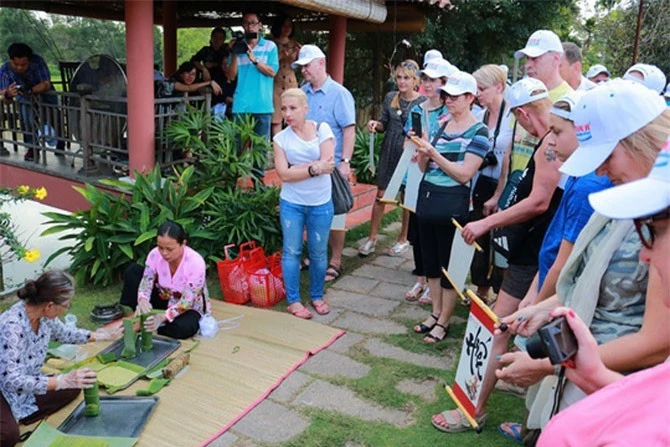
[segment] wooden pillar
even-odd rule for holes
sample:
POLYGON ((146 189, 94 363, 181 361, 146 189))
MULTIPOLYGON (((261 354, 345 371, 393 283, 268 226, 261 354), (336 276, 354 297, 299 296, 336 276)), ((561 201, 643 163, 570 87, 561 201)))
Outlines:
POLYGON ((141 1, 125 0, 126 43, 127 53, 127 67, 128 87, 127 91, 128 105, 128 145, 130 174, 134 176, 135 171, 146 172, 153 168, 155 161, 155 142, 153 70, 153 1, 141 1))
POLYGON ((345 17, 330 15, 329 40, 327 60, 328 65, 327 69, 332 79, 340 83, 343 83, 344 74, 345 52, 346 32, 347 20, 345 17))
POLYGON ((175 73, 177 68, 177 19, 176 0, 163 0, 163 72, 166 77, 168 77, 175 73))

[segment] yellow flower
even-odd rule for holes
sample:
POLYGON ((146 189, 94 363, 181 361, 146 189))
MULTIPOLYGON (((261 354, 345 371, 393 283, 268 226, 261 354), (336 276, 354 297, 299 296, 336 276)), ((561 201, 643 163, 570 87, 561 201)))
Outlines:
POLYGON ((23 258, 27 261, 31 263, 35 261, 40 258, 40 254, 39 250, 35 249, 31 250, 27 250, 24 255, 23 258))
POLYGON ((35 197, 40 200, 43 200, 47 195, 47 190, 43 187, 40 188, 35 190, 35 197))
POLYGON ((29 191, 30 190, 29 186, 25 185, 21 185, 16 188, 17 193, 21 196, 22 196, 26 195, 29 191))

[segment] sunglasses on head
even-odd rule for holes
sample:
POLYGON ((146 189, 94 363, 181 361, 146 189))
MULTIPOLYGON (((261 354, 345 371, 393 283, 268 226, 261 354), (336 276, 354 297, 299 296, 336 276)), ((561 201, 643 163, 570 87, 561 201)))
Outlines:
POLYGON ((653 222, 663 220, 670 218, 670 208, 667 209, 652 216, 650 216, 634 219, 634 225, 644 247, 648 249, 652 248, 656 238, 656 231, 653 225, 653 222))

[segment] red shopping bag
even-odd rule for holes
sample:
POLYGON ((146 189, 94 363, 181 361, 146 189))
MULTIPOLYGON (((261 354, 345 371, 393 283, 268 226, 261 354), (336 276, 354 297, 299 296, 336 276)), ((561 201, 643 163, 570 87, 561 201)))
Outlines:
MULTIPOLYGON (((276 253, 268 257, 260 256, 258 251, 252 250, 249 260, 245 263, 250 299, 253 305, 260 307, 269 307, 273 306, 285 298, 285 291, 281 269, 281 252, 276 253)), ((259 248, 257 250, 263 250, 259 248)))
POLYGON ((236 244, 225 245, 224 250, 224 255, 225 259, 217 262, 217 268, 219 279, 224 301, 234 304, 246 304, 250 298, 246 271, 244 267, 244 262, 249 259, 250 254, 256 247, 256 243, 252 241, 240 245, 240 249, 237 258, 231 260, 230 251, 236 244))

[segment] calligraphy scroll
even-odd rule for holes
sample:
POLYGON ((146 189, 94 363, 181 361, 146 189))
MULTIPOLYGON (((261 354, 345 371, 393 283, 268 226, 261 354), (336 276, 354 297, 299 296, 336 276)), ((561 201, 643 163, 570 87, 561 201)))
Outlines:
POLYGON ((383 196, 380 200, 383 202, 397 204, 398 202, 396 198, 399 192, 402 182, 405 177, 412 156, 417 148, 416 144, 409 140, 406 140, 404 146, 403 152, 391 178, 383 196))
POLYGON ((346 214, 341 214, 339 215, 335 215, 333 218, 330 229, 336 231, 346 231, 346 214))
POLYGON ((404 201, 402 207, 412 212, 416 213, 416 209, 418 200, 419 186, 424 174, 419 168, 418 163, 410 161, 407 170, 407 179, 405 189, 404 201))

